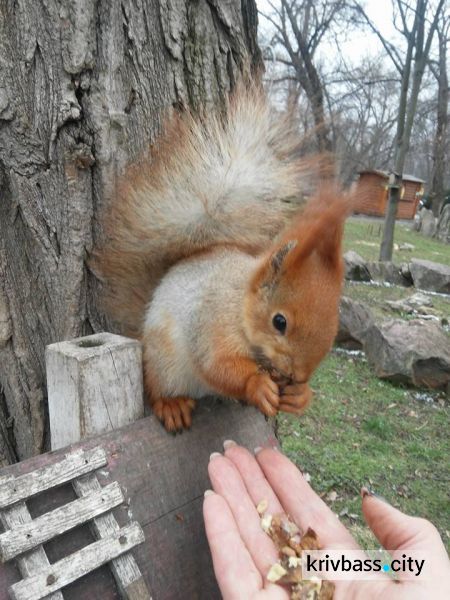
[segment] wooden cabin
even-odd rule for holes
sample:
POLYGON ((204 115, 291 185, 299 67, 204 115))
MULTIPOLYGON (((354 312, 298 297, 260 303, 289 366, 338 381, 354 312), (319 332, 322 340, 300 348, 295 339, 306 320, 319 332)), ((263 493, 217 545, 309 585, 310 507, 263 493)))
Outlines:
MULTIPOLYGON (((389 173, 384 171, 376 170, 365 170, 359 172, 359 179, 356 184, 356 200, 354 212, 357 214, 376 216, 384 216, 388 197, 388 185, 389 173)), ((417 208, 418 203, 424 192, 424 180, 411 175, 404 174, 402 182, 401 197, 398 209, 397 218, 402 219, 413 219, 417 208)))

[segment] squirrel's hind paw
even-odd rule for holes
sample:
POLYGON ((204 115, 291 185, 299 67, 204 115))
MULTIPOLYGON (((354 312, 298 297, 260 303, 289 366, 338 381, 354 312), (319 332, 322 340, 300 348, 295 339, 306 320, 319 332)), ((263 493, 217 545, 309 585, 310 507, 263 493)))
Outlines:
POLYGON ((174 432, 178 431, 182 432, 183 428, 190 428, 192 423, 191 413, 195 406, 195 401, 188 397, 175 397, 173 398, 160 398, 152 403, 152 407, 155 414, 162 423, 168 432, 174 432))

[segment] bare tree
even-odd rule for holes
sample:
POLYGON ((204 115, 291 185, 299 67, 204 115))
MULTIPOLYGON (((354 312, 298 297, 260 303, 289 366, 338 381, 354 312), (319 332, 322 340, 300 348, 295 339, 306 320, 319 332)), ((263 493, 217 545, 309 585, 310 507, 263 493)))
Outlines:
POLYGON ((257 12, 254 0, 223 2, 216 0, 198 2, 150 0, 37 0, 32 2, 0 1, 0 463, 21 459, 44 450, 46 429, 46 396, 44 368, 45 344, 101 330, 105 324, 98 303, 98 282, 87 265, 91 249, 102 234, 98 218, 114 189, 116 177, 158 134, 162 114, 171 106, 219 104, 242 73, 247 76, 261 63, 256 41, 257 12))
POLYGON ((450 16, 444 13, 439 20, 437 28, 438 48, 438 61, 430 61, 430 68, 437 81, 438 86, 437 97, 437 112, 436 127, 433 146, 433 164, 432 177, 430 189, 430 194, 432 198, 432 209, 435 216, 438 216, 445 197, 445 171, 449 161, 446 158, 448 154, 448 127, 449 117, 448 113, 449 93, 449 84, 447 68, 447 51, 450 40, 450 16))
POLYGON ((325 35, 340 22, 341 18, 348 9, 348 2, 344 0, 279 0, 279 2, 268 2, 273 11, 260 13, 273 27, 275 32, 271 41, 275 54, 275 59, 287 68, 287 73, 283 76, 286 80, 295 79, 303 90, 308 100, 312 113, 318 149, 327 152, 332 149, 332 143, 329 123, 326 115, 324 85, 315 58, 317 50, 325 35))
POLYGON ((349 68, 343 60, 341 66, 333 71, 332 76, 325 79, 325 88, 333 141, 338 164, 337 174, 344 185, 350 184, 359 170, 369 168, 386 168, 393 156, 393 131, 396 119, 396 103, 398 99, 398 78, 395 73, 386 71, 384 57, 378 56, 371 58, 364 58, 359 66, 349 68))
POLYGON ((355 1, 355 6, 369 26, 378 37, 401 78, 401 84, 396 134, 394 165, 394 180, 390 186, 382 240, 380 251, 380 260, 385 261, 391 260, 393 247, 395 222, 400 198, 401 182, 407 152, 409 147, 413 123, 423 76, 430 52, 432 42, 445 1, 440 0, 435 4, 429 0, 392 0, 394 13, 394 26, 404 39, 404 47, 403 52, 390 40, 383 36, 368 17, 362 5, 355 1))

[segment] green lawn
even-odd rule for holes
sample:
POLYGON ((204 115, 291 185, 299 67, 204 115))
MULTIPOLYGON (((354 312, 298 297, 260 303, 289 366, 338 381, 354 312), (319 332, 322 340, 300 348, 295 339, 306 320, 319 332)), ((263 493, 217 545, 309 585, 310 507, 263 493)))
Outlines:
MULTIPOLYGON (((365 547, 376 547, 376 543, 365 525, 361 512, 360 487, 369 486, 395 506, 406 512, 428 518, 438 527, 446 544, 450 549, 450 506, 448 493, 450 481, 449 459, 450 455, 450 403, 443 392, 430 392, 394 385, 376 378, 363 356, 353 356, 334 350, 316 372, 312 383, 317 395, 309 409, 301 418, 283 415, 278 418, 278 429, 283 449, 311 478, 311 483, 365 547)), ((374 286, 346 282, 344 294, 368 304, 377 319, 412 317, 394 312, 384 302, 406 298, 415 292, 414 288, 374 286)), ((406 242, 414 245, 414 251, 394 251, 394 262, 401 263, 416 257, 450 264, 450 246, 424 237, 405 226, 397 225, 395 241, 399 244, 406 242)), ((367 259, 377 260, 382 222, 352 218, 346 225, 345 250, 352 249, 367 259)), ((434 313, 444 321, 450 317, 450 298, 431 296, 434 313)))
MULTIPOLYGON (((397 263, 408 262, 412 257, 419 258, 450 264, 450 245, 423 236, 419 233, 411 230, 410 225, 396 224, 394 242, 399 245, 405 243, 414 244, 414 250, 394 250, 393 257, 393 262, 397 263)), ((368 260, 378 260, 383 224, 382 220, 372 220, 353 217, 347 220, 345 231, 345 250, 352 249, 368 260)))
POLYGON ((420 400, 417 390, 407 389, 376 379, 364 359, 333 352, 318 369, 312 383, 316 394, 310 409, 300 418, 284 414, 278 418, 278 428, 283 450, 305 472, 311 475, 311 484, 366 547, 377 547, 362 517, 359 492, 362 485, 369 486, 395 506, 408 513, 428 518, 438 527, 446 544, 450 547, 449 501, 448 494, 450 479, 448 465, 450 453, 449 430, 450 408, 442 393, 424 394, 429 401, 420 400))

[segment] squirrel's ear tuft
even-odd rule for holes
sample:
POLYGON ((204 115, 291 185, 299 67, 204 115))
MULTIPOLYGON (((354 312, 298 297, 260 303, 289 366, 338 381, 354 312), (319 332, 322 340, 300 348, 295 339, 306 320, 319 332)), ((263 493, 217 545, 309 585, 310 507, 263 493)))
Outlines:
POLYGON ((252 281, 252 289, 255 290, 259 288, 273 289, 281 276, 286 258, 297 245, 298 241, 294 239, 292 240, 285 241, 279 246, 266 258, 264 262, 258 270, 252 281))
POLYGON ((296 269, 314 252, 322 258, 324 262, 332 267, 340 267, 342 260, 341 247, 345 220, 350 211, 350 202, 344 197, 331 189, 324 189, 311 199, 308 203, 293 229, 288 232, 287 236, 297 238, 298 242, 296 249, 289 257, 286 267, 296 269))

